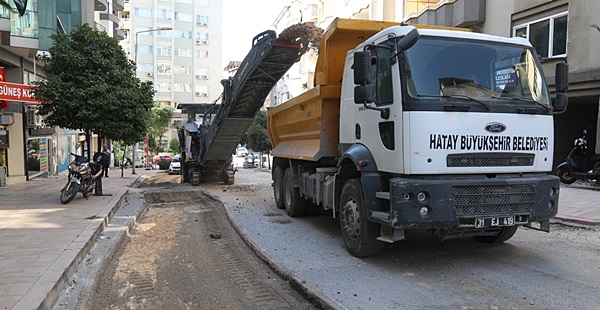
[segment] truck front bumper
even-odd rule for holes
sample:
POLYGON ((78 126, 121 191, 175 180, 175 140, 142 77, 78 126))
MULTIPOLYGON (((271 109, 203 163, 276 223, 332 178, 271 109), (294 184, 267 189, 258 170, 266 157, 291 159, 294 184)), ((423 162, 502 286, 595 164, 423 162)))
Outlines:
POLYGON ((397 177, 390 180, 390 209, 389 216, 386 220, 376 216, 370 216, 371 220, 400 229, 439 229, 476 228, 476 220, 514 217, 514 225, 522 225, 549 220, 557 214, 559 197, 559 180, 556 176, 542 175, 523 177, 467 178, 451 178, 421 179, 397 177))

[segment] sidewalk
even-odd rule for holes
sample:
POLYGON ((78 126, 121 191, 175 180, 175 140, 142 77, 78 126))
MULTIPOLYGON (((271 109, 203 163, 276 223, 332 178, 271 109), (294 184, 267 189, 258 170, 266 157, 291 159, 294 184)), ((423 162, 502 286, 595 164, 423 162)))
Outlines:
POLYGON ((67 181, 67 175, 48 178, 36 178, 28 182, 18 182, 0 188, 0 309, 47 309, 52 307, 61 291, 106 225, 118 207, 118 203, 131 186, 141 175, 154 175, 157 171, 137 168, 136 175, 131 175, 131 169, 125 170, 121 179, 121 169, 110 169, 109 178, 103 178, 103 196, 91 195, 87 201, 80 192, 71 203, 64 205, 60 203, 60 191, 67 181))
MULTIPOLYGON (((130 169, 125 170, 124 178, 120 177, 120 169, 111 169, 109 179, 103 179, 104 196, 92 196, 86 201, 80 193, 70 204, 62 205, 59 199, 60 191, 67 180, 67 176, 45 179, 34 179, 28 182, 19 182, 0 188, 0 309, 47 309, 53 306, 59 294, 75 271, 77 266, 89 251, 117 208, 122 197, 139 177, 154 175, 158 171, 138 168, 133 176, 130 169)), ((569 186, 561 186, 559 213, 554 221, 570 225, 600 228, 600 188, 577 183, 569 186)))

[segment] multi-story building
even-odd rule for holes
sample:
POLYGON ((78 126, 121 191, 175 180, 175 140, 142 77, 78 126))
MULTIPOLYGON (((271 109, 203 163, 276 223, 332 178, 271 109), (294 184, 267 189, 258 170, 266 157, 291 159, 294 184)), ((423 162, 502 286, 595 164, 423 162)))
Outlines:
MULTIPOLYGON (((137 63, 137 76, 142 80, 149 80, 153 82, 156 91, 155 100, 160 104, 171 106, 175 110, 178 102, 201 102, 206 103, 216 101, 222 92, 222 87, 220 83, 222 71, 221 65, 222 25, 223 3, 219 0, 126 0, 120 17, 125 38, 121 43, 124 48, 137 63)), ((166 133, 162 142, 163 147, 168 145, 169 140, 176 138, 176 131, 172 129, 166 133)), ((180 110, 175 113, 176 118, 181 115, 180 110)))
MULTIPOLYGON (((53 43, 50 36, 56 32, 68 33, 84 23, 94 24, 95 11, 107 13, 106 18, 115 18, 114 10, 110 10, 106 0, 39 0, 28 2, 21 12, 12 1, 4 1, 7 6, 0 7, 0 66, 5 70, 2 79, 6 82, 27 85, 44 76, 40 64, 36 62, 35 56, 48 50, 53 43)), ((66 170, 68 163, 68 154, 79 146, 80 137, 78 132, 59 128, 42 128, 40 118, 35 113, 35 104, 16 100, 3 103, 0 109, 0 186, 7 178, 9 183, 16 182, 40 175, 53 175, 66 170)))

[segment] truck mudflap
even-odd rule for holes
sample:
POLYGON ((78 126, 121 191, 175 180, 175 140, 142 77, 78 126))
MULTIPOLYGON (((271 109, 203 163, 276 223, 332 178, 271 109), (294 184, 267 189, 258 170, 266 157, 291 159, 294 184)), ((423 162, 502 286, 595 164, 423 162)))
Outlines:
POLYGON ((378 198, 390 199, 390 212, 370 211, 370 220, 398 229, 440 229, 444 230, 465 229, 491 229, 504 226, 521 225, 531 227, 534 222, 545 223, 557 214, 559 197, 559 179, 555 176, 538 175, 529 177, 491 178, 463 178, 421 179, 396 177, 390 180, 390 194, 378 193, 378 198))

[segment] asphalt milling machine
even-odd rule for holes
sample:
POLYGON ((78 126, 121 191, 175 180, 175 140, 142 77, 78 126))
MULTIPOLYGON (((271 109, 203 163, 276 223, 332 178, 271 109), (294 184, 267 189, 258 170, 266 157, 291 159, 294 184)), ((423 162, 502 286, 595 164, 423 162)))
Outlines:
POLYGON ((181 182, 197 185, 201 182, 217 182, 221 181, 227 184, 233 184, 235 171, 232 162, 232 154, 238 145, 243 139, 248 128, 271 90, 277 82, 302 55, 306 50, 302 41, 288 42, 278 40, 275 31, 269 30, 259 34, 253 38, 251 50, 245 58, 234 76, 221 81, 223 88, 221 104, 213 103, 179 103, 178 108, 188 117, 185 125, 178 129, 181 157, 181 182))

